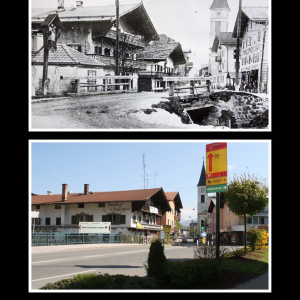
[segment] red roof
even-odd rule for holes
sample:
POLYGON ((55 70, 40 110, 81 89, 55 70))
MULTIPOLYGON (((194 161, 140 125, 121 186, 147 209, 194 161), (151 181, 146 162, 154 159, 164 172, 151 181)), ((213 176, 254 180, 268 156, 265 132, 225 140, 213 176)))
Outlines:
POLYGON ((86 196, 82 193, 73 193, 67 194, 67 201, 62 201, 62 194, 50 195, 32 195, 32 205, 41 204, 61 204, 66 203, 70 204, 75 203, 86 203, 95 202, 93 203, 101 202, 134 201, 144 201, 155 195, 157 193, 163 189, 161 188, 156 188, 152 189, 133 190, 125 191, 100 192, 91 193, 90 191, 86 196))

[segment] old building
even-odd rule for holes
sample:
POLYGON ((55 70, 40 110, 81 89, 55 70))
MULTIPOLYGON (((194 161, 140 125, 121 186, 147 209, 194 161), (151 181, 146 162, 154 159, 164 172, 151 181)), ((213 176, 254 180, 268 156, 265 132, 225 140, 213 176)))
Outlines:
MULTIPOLYGON (((33 57, 43 44, 40 29, 41 24, 49 14, 58 14, 60 20, 64 28, 61 32, 58 42, 59 44, 66 45, 92 58, 97 60, 106 66, 107 71, 105 75, 110 76, 115 74, 116 65, 115 60, 116 38, 116 5, 89 7, 84 7, 83 1, 76 1, 76 6, 68 7, 64 7, 64 0, 58 0, 58 6, 56 9, 36 8, 32 8, 32 51, 33 57)), ((142 3, 135 4, 119 5, 119 14, 119 75, 135 75, 131 88, 137 89, 137 71, 145 69, 145 65, 136 61, 136 51, 146 46, 150 41, 154 41, 160 39, 142 3)))
POLYGON ((166 225, 171 226, 170 234, 173 235, 179 233, 179 232, 178 228, 174 225, 176 225, 176 221, 180 221, 181 213, 180 209, 182 209, 183 208, 180 197, 179 192, 165 192, 168 201, 171 208, 171 211, 167 211, 163 214, 162 218, 158 220, 158 224, 162 225, 162 226, 166 225))
POLYGON ((68 192, 68 184, 62 184, 62 194, 32 195, 32 211, 39 211, 39 218, 34 220, 35 228, 35 232, 78 233, 79 227, 79 222, 111 222, 111 233, 138 234, 142 234, 154 239, 162 228, 157 221, 166 213, 172 210, 163 188, 124 191, 104 192, 93 192, 89 190, 89 185, 85 183, 83 193, 74 193, 68 192))
MULTIPOLYGON (((267 93, 269 89, 268 86, 269 82, 268 77, 269 73, 268 58, 269 36, 268 25, 269 27, 268 7, 242 7, 241 16, 241 29, 240 36, 242 40, 241 55, 241 62, 240 64, 242 76, 241 85, 241 89, 253 92, 262 92, 267 93)), ((235 25, 233 32, 233 37, 237 38, 237 19, 235 25)))
POLYGON ((236 78, 236 55, 235 51, 237 46, 237 39, 232 37, 232 32, 219 32, 215 37, 211 52, 217 55, 215 57, 216 67, 217 65, 216 73, 212 74, 213 75, 213 79, 217 86, 222 88, 226 87, 230 89, 234 89, 236 78))
POLYGON ((148 45, 137 53, 137 59, 141 62, 146 63, 146 70, 138 72, 139 79, 138 80, 138 91, 161 91, 169 89, 169 82, 162 81, 162 77, 179 77, 180 74, 178 69, 179 65, 186 64, 185 56, 182 49, 181 44, 167 37, 167 39, 161 39, 160 41, 152 43, 148 45))
MULTIPOLYGON (((65 45, 57 44, 57 51, 50 51, 48 61, 48 76, 49 80, 48 85, 48 92, 54 95, 60 95, 74 92, 75 88, 75 82, 66 77, 91 76, 104 76, 108 71, 106 65, 89 57, 78 51, 65 45)), ((32 75, 31 79, 32 87, 32 93, 33 95, 41 93, 42 83, 42 77, 44 57, 44 52, 42 47, 32 59, 32 75)), ((89 92, 91 88, 87 87, 81 87, 85 92, 89 92)), ((86 82, 89 82, 88 78, 86 82)))
POLYGON ((213 43, 214 45, 215 36, 219 34, 221 32, 228 32, 228 28, 229 16, 230 9, 227 0, 213 0, 213 2, 211 6, 210 7, 211 12, 210 21, 209 47, 209 55, 208 72, 212 74, 216 74, 218 70, 217 71, 217 66, 216 59, 217 53, 212 51, 213 43))

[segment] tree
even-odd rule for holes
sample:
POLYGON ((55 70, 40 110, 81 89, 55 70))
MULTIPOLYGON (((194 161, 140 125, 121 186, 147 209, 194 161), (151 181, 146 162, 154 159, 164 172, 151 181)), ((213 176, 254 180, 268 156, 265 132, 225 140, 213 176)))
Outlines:
POLYGON ((245 173, 238 178, 235 174, 228 187, 228 191, 224 193, 225 200, 230 210, 235 214, 244 216, 244 248, 246 252, 246 243, 247 239, 246 230, 246 217, 247 215, 251 216, 257 213, 262 211, 267 206, 268 200, 267 193, 268 195, 268 189, 265 183, 265 179, 258 180, 256 176, 245 173))
POLYGON ((183 227, 183 226, 178 220, 176 221, 175 222, 175 226, 178 230, 177 234, 179 234, 181 230, 183 227))

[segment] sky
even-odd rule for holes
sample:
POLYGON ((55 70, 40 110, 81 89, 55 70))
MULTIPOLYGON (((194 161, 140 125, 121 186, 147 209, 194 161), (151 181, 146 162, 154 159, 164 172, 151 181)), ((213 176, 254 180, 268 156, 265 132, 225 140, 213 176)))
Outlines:
MULTIPOLYGON (((170 37, 181 43, 183 50, 187 50, 191 49, 192 53, 188 55, 194 64, 194 68, 190 71, 190 76, 198 75, 198 72, 202 65, 208 63, 209 51, 210 12, 209 8, 214 0, 142 0, 145 8, 158 34, 165 34, 170 37)), ((239 5, 239 0, 228 0, 228 4, 231 10, 229 14, 229 19, 228 32, 233 31, 239 5)), ((57 0, 32 0, 32 8, 57 8, 57 0)), ((116 0, 83 0, 83 6, 91 6, 114 5, 116 0)), ((242 0, 242 6, 268 6, 269 0, 242 0)), ((132 4, 139 3, 141 0, 119 0, 120 5, 125 4, 132 4)), ((65 0, 65 7, 76 6, 76 0, 65 0)))
POLYGON ((84 191, 84 184, 89 184, 90 191, 96 192, 144 189, 144 177, 143 156, 145 161, 145 173, 149 176, 145 183, 145 188, 162 187, 165 192, 179 192, 183 206, 181 217, 183 223, 197 219, 197 187, 203 164, 203 159, 206 155, 206 145, 217 142, 227 142, 228 183, 236 175, 240 175, 248 172, 252 175, 257 175, 258 179, 265 178, 270 186, 271 143, 267 141, 237 141, 233 140, 183 141, 170 141, 166 142, 156 141, 100 141, 74 141, 30 141, 29 164, 30 168, 29 181, 30 193, 46 195, 48 190, 55 194, 61 194, 63 184, 68 184, 68 190, 74 193, 80 193, 84 191))

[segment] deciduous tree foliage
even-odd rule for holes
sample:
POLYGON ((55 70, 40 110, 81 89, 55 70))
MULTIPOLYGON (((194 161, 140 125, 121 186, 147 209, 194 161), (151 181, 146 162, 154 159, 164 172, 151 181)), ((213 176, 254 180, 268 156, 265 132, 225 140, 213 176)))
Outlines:
POLYGON ((244 248, 246 252, 246 243, 247 239, 246 230, 246 215, 251 216, 264 210, 267 205, 268 201, 268 189, 265 183, 265 179, 258 180, 256 176, 245 173, 238 178, 235 174, 233 178, 228 187, 228 191, 224 193, 225 200, 230 210, 235 214, 244 216, 244 224, 245 228, 244 241, 244 248))

